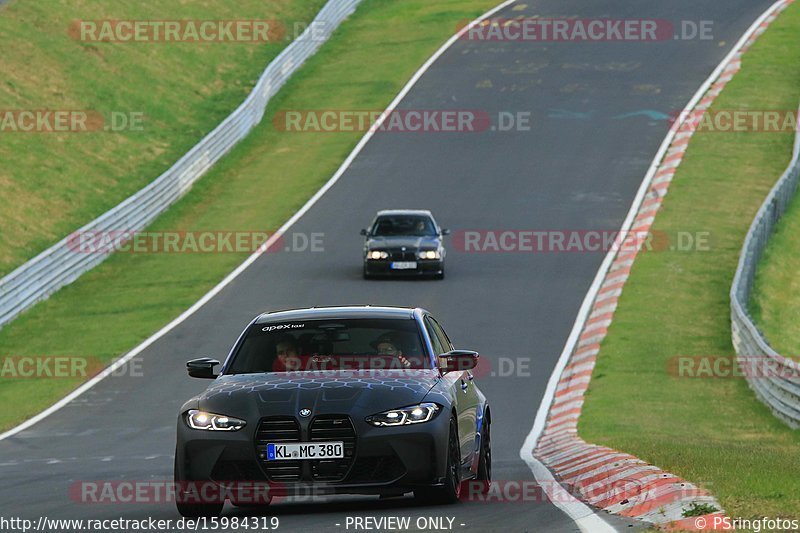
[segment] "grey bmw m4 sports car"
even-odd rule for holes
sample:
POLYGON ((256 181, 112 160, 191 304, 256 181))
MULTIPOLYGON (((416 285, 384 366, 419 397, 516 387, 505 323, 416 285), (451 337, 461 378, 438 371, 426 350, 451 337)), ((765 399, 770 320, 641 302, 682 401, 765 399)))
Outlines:
POLYGON ((183 404, 178 417, 175 468, 178 510, 187 517, 220 514, 226 499, 235 505, 254 504, 234 489, 246 482, 266 488, 257 504, 268 504, 275 495, 352 493, 398 496, 411 492, 424 502, 456 503, 465 482, 471 480, 481 491, 487 490, 491 475, 490 412, 488 402, 476 385, 472 372, 480 359, 476 351, 456 350, 438 322, 424 309, 363 306, 312 308, 260 314, 245 328, 216 375, 214 369, 220 362, 206 357, 187 362, 189 376, 215 379, 206 391, 183 404), (197 497, 196 484, 220 488, 215 498, 197 497))

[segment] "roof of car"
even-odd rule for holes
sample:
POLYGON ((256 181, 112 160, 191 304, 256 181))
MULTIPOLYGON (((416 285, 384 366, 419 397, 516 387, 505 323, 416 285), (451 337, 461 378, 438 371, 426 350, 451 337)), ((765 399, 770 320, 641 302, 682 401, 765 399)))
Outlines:
POLYGON ((319 319, 346 319, 363 318, 412 319, 416 310, 412 308, 371 306, 331 306, 329 307, 315 307, 300 309, 284 310, 264 313, 258 316, 254 323, 259 324, 278 321, 285 321, 319 319))
POLYGON ((431 210, 415 209, 388 209, 378 211, 376 216, 393 215, 423 215, 432 216, 431 210))

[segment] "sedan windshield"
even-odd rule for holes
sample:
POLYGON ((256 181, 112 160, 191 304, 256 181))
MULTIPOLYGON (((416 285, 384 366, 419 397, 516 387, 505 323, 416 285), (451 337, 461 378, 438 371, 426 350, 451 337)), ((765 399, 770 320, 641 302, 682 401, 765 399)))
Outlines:
POLYGON ((388 215, 379 217, 376 221, 371 232, 373 236, 385 237, 398 236, 436 236, 436 229, 430 217, 422 215, 388 215))
POLYGON ((422 347, 422 343, 416 321, 409 319, 358 319, 316 320, 266 324, 253 324, 235 354, 227 374, 328 370, 405 369, 417 369, 430 368, 431 364, 422 347))

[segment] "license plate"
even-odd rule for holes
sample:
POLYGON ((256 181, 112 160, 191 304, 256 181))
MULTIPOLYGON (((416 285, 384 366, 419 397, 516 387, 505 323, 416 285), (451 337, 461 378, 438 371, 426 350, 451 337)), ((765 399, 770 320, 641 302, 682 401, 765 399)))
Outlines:
POLYGON ((269 443, 267 446, 267 459, 271 461, 276 460, 294 460, 317 459, 335 459, 344 457, 344 442, 322 442, 320 443, 293 443, 289 444, 269 443))
POLYGON ((417 269, 417 262, 413 261, 408 261, 404 262, 391 262, 391 268, 399 270, 408 269, 417 269))

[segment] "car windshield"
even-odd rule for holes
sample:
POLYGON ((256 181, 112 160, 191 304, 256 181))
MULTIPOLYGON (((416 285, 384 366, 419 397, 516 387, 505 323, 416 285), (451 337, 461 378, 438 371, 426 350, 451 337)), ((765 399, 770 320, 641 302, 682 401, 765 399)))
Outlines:
POLYGON ((381 236, 385 237, 394 236, 436 236, 436 230, 431 218, 423 215, 386 215, 378 217, 373 226, 371 233, 374 236, 381 236))
POLYGON ((409 319, 359 319, 316 320, 253 324, 235 354, 227 374, 274 372, 336 370, 395 369, 422 369, 431 367, 430 361, 425 354, 416 321, 409 319))

